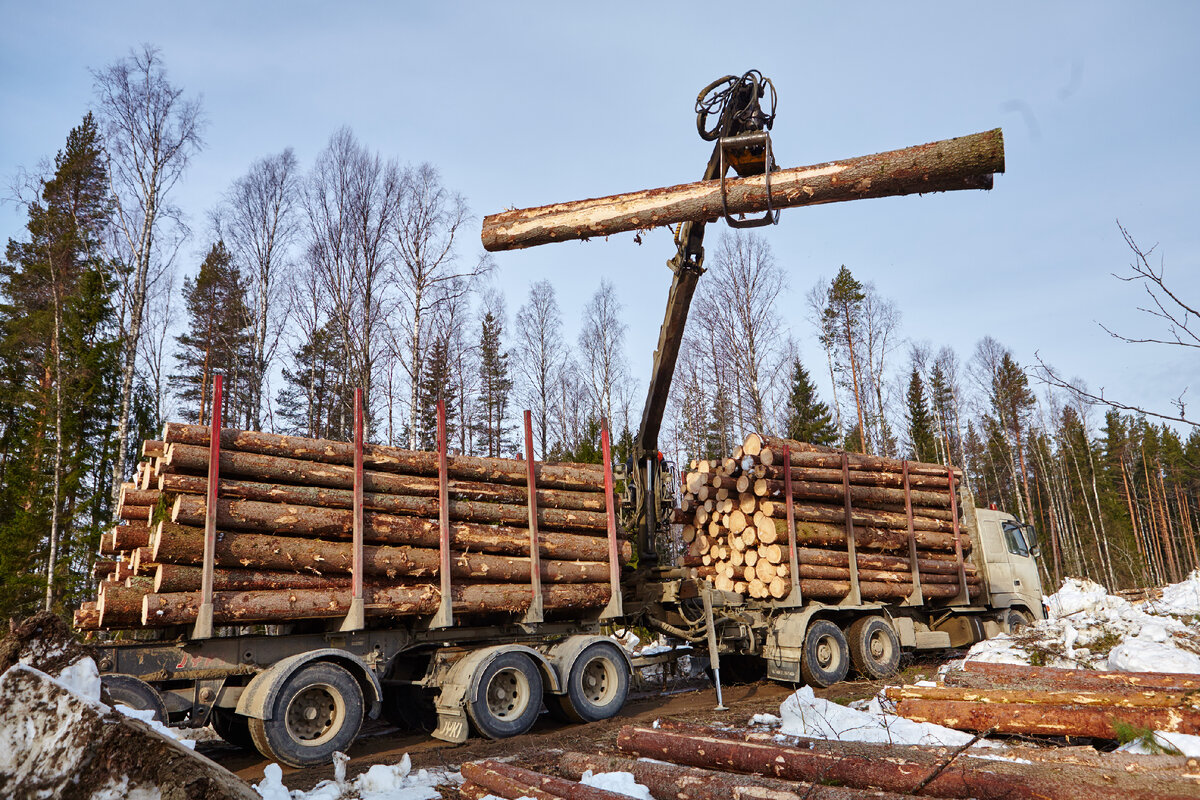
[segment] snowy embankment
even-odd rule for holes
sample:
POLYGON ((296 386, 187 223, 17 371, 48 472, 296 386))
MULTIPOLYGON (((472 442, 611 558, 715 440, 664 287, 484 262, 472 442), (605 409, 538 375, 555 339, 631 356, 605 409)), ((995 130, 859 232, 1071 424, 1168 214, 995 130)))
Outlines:
MULTIPOLYGON (((1046 599, 1051 617, 1014 634, 1003 634, 975 645, 965 659, 1039 666, 1141 672, 1200 673, 1200 572, 1194 572, 1183 582, 1165 587, 1160 599, 1134 603, 1107 593, 1102 585, 1069 578, 1058 593, 1046 599)), ((916 723, 894 714, 894 705, 881 694, 869 701, 858 701, 849 708, 815 697, 810 687, 804 687, 783 701, 779 715, 757 715, 750 724, 776 730, 776 739, 792 736, 837 740, 905 744, 961 746, 973 741, 975 735, 928 723, 916 723)), ((1157 748, 1140 738, 1120 748, 1133 754, 1175 749, 1187 756, 1200 756, 1200 737, 1183 734, 1156 732, 1157 748)), ((996 743, 978 740, 971 747, 997 747, 996 743)))

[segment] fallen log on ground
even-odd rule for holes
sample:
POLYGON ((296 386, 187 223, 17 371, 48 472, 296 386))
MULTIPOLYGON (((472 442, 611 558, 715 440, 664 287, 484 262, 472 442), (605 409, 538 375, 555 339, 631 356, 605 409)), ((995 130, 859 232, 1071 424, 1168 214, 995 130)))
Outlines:
MULTIPOLYGON (((860 199, 962 189, 991 189, 993 173, 1004 171, 1003 137, 999 129, 986 132, 842 161, 772 172, 768 183, 766 176, 726 179, 725 203, 729 214, 759 213, 766 210, 860 199)), ((713 180, 605 197, 502 212, 485 217, 480 238, 486 251, 514 249, 692 221, 714 221, 722 215, 721 181, 713 180)))
POLYGON ((491 759, 477 762, 466 762, 461 765, 461 772, 468 781, 489 791, 495 795, 512 800, 525 797, 543 800, 629 800, 626 795, 533 771, 491 759))
POLYGON ((968 702, 990 704, 1032 704, 1056 706, 1091 706, 1133 708, 1164 708, 1173 707, 1200 710, 1200 694, 1189 690, 1176 691, 1125 689, 1114 687, 1108 691, 1091 691, 1075 690, 1045 691, 1022 689, 977 689, 954 687, 901 686, 886 688, 887 697, 893 701, 914 700, 968 702))
POLYGON ((1200 676, 1192 674, 1180 674, 1153 672, 1111 672, 1092 670, 1068 669, 992 663, 976 661, 966 661, 963 670, 953 670, 948 673, 946 683, 954 685, 954 681, 965 679, 969 680, 968 676, 980 676, 991 686, 1011 685, 1029 688, 1059 688, 1068 687, 1083 690, 1104 690, 1127 686, 1142 689, 1180 689, 1193 690, 1200 689, 1200 676))
POLYGON ((897 714, 919 722, 931 722, 958 730, 1051 736, 1086 737, 1114 740, 1120 739, 1120 728, 1125 725, 1130 730, 1151 730, 1200 735, 1200 712, 1190 708, 1174 707, 1124 707, 1048 706, 1043 704, 991 703, 943 700, 905 699, 898 703, 897 714))
MULTIPOLYGON (((344 616, 350 608, 351 594, 349 590, 298 589, 250 592, 213 592, 214 624, 233 625, 261 622, 277 622, 300 619, 333 618, 344 616)), ((520 613, 527 610, 531 601, 530 587, 516 584, 476 584, 453 587, 452 601, 454 614, 520 613)), ((440 590, 434 585, 375 586, 368 584, 364 590, 367 617, 433 614, 438 609, 440 590)), ((146 594, 143 599, 142 624, 149 627, 195 623, 200 602, 200 592, 163 594, 146 594)), ((543 606, 546 611, 574 610, 603 606, 610 598, 609 583, 597 584, 551 584, 543 586, 543 606)))

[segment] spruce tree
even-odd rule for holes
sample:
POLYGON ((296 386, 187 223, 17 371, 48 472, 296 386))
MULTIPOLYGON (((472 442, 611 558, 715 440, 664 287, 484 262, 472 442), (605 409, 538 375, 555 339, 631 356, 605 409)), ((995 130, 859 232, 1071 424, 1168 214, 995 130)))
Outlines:
POLYGON ((926 401, 923 384, 919 371, 913 368, 906 397, 907 402, 908 433, 912 459, 919 461, 932 462, 936 460, 936 447, 932 421, 926 401))
POLYGON ((479 349, 480 355, 480 388, 479 401, 484 420, 479 425, 480 439, 489 457, 499 457, 505 453, 510 444, 506 422, 509 398, 513 383, 509 377, 507 364, 508 354, 502 350, 502 323, 489 311, 483 319, 479 349))
POLYGON ((792 365, 791 386, 787 401, 785 426, 787 438, 819 445, 833 445, 837 440, 837 432, 828 406, 817 397, 816 388, 800 360, 795 358, 792 365))
POLYGON ((207 424, 211 413, 211 402, 215 374, 223 375, 223 421, 230 426, 243 424, 247 421, 246 412, 253 404, 243 380, 249 364, 251 320, 246 301, 245 285, 222 240, 213 244, 196 277, 184 279, 183 293, 188 319, 188 329, 176 338, 181 348, 175 356, 178 372, 170 376, 170 382, 184 405, 185 415, 201 424, 207 424))
POLYGON ((276 397, 277 414, 282 421, 284 432, 309 437, 347 441, 353 438, 353 390, 347 384, 346 377, 349 373, 345 360, 345 349, 339 345, 336 325, 330 322, 317 329, 291 356, 291 362, 282 368, 283 384, 276 397))
POLYGON ((437 446, 437 407, 439 399, 444 400, 447 430, 447 442, 452 441, 458 431, 452 424, 455 418, 457 392, 452 379, 448 339, 443 336, 437 338, 423 365, 424 372, 418 390, 419 411, 417 417, 418 427, 418 446, 425 450, 435 450, 437 446))

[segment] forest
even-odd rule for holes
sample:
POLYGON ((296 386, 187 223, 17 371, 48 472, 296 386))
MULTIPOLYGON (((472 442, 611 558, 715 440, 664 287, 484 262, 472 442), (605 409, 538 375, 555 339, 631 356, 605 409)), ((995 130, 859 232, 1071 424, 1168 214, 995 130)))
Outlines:
MULTIPOLYGON (((194 231, 173 200, 204 140, 201 101, 170 81, 159 52, 147 46, 94 72, 94 99, 48 163, 20 176, 15 197, 26 217, 25 230, 8 241, 0 267, 0 613, 13 618, 43 607, 68 610, 92 593, 89 568, 101 534, 111 526, 119 486, 140 456, 140 441, 154 438, 168 419, 207 424, 214 376, 223 375, 225 426, 348 440, 355 388, 363 389, 368 441, 432 450, 438 400, 446 402, 451 450, 467 454, 520 457, 520 411, 531 409, 537 459, 598 462, 601 420, 611 420, 620 461, 628 457, 640 416, 641 388, 625 339, 627 328, 614 285, 602 279, 584 308, 561 308, 551 282, 508 285, 476 243, 476 220, 466 200, 429 163, 403 164, 360 141, 349 127, 336 130, 310 165, 284 146, 249 164, 194 231), (579 337, 568 342, 563 317, 579 320, 579 337)), ((808 273, 784 268, 765 236, 729 231, 713 237, 674 380, 661 448, 676 463, 727 455, 752 431, 883 455, 958 465, 977 504, 1005 509, 1038 528, 1044 583, 1058 585, 1065 576, 1089 577, 1113 589, 1175 582, 1199 566, 1194 518, 1200 511, 1200 435, 1192 424, 1108 402, 1044 364, 1023 364, 1001 341, 929 342, 906 338, 901 309, 862 277, 873 265, 826 265, 832 276, 813 280, 803 309, 783 313, 776 300, 788 282, 808 273)), ((1123 230, 1134 257, 1130 275, 1161 301, 1153 312, 1170 330, 1165 345, 1193 346, 1186 300, 1174 297, 1144 250, 1123 230)))

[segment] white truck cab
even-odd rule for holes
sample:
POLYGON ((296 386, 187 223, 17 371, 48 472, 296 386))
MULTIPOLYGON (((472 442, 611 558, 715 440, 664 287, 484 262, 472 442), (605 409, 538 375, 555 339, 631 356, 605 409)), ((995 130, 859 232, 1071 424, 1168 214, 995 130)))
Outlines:
POLYGON ((980 508, 975 510, 978 551, 971 556, 984 577, 989 606, 996 609, 1008 608, 1015 609, 1027 615, 1030 621, 1044 618, 1041 584, 1036 559, 1038 551, 1035 534, 1031 526, 1020 523, 1013 515, 997 510, 980 508))

